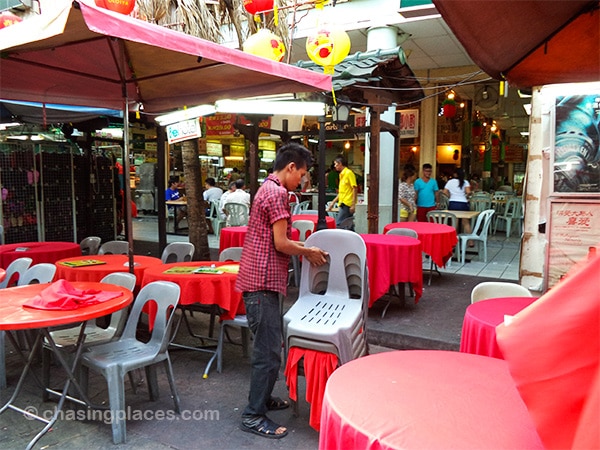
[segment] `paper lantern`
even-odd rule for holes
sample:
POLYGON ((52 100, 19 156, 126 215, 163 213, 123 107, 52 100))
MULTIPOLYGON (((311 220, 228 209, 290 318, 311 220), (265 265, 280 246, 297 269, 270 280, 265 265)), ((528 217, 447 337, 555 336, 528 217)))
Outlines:
POLYGON ((491 139, 492 145, 494 146, 498 146, 500 143, 500 139, 499 135, 495 134, 492 134, 491 139))
POLYGON ((472 125, 472 136, 473 138, 477 138, 481 136, 483 130, 482 123, 479 121, 474 121, 472 125))
POLYGON ((307 37, 306 44, 306 51, 310 59, 317 64, 323 66, 325 74, 333 74, 333 69, 335 65, 343 61, 349 53, 351 45, 350 39, 347 33, 340 29, 320 27, 313 35, 307 37))
POLYGON ((455 101, 450 99, 445 99, 442 105, 443 113, 444 117, 451 118, 453 118, 456 114, 456 103, 455 101))
POLYGON ((248 38, 243 45, 243 51, 254 55, 259 56, 275 61, 279 62, 283 60, 285 53, 285 47, 282 40, 277 35, 266 29, 262 29, 248 38))
POLYGON ((22 21, 22 18, 14 14, 7 11, 0 13, 0 29, 7 27, 14 24, 22 21))
POLYGON ((274 0, 244 0, 243 5, 247 12, 254 15, 262 12, 267 11, 274 9, 274 0))
POLYGON ((135 6, 135 0, 95 0, 95 5, 116 12, 127 15, 131 13, 135 6))

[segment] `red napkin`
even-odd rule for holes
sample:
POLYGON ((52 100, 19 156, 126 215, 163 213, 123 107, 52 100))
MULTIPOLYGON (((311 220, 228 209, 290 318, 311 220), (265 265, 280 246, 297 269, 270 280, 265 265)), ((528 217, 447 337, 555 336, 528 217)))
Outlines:
POLYGON ((23 306, 37 309, 50 310, 71 310, 92 305, 113 299, 120 296, 122 293, 115 291, 103 291, 95 289, 77 289, 72 284, 65 280, 58 280, 42 291, 36 296, 25 302, 23 306))
POLYGON ((536 425, 537 431, 547 449, 585 449, 600 448, 600 296, 598 290, 598 275, 600 271, 600 255, 583 266, 576 267, 562 280, 531 305, 515 315, 511 324, 507 326, 502 324, 496 328, 497 340, 518 389, 536 425))
POLYGON ((297 402, 297 383, 298 363, 304 357, 304 369, 306 381, 306 399, 311 405, 309 423, 316 431, 320 431, 322 405, 326 383, 328 379, 338 366, 338 359, 336 355, 329 353, 296 347, 291 347, 288 354, 287 363, 285 371, 286 380, 289 390, 289 398, 297 402))

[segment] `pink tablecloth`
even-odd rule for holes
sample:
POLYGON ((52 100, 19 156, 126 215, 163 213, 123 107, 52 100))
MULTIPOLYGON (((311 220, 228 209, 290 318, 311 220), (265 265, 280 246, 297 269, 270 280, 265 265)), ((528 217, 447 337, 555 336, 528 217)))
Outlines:
MULTIPOLYGON (((247 232, 248 226, 239 226, 237 227, 226 227, 221 230, 220 235, 219 252, 231 247, 243 247, 245 238, 247 232)), ((296 228, 292 228, 292 239, 297 241, 299 238, 299 232, 296 228)))
POLYGON ((324 397, 319 444, 320 449, 482 449, 539 449, 543 448, 532 421, 509 373, 506 361, 456 352, 434 351, 395 351, 376 354, 354 360, 338 368, 328 380, 324 397))
POLYGON ((409 237, 393 235, 363 234, 361 236, 365 242, 367 251, 367 261, 369 272, 369 283, 370 293, 369 308, 390 289, 388 288, 396 283, 411 282, 415 293, 415 304, 420 299, 423 290, 422 261, 422 248, 419 240, 409 237))
POLYGON ((498 358, 502 359, 503 357, 496 340, 496 328, 499 324, 504 322, 504 315, 514 315, 534 302, 538 298, 534 297, 506 297, 504 298, 497 298, 480 301, 468 306, 465 313, 462 330, 460 346, 460 351, 463 352, 498 358))
POLYGON ((450 226, 441 224, 425 222, 400 222, 388 224, 384 228, 384 234, 392 228, 406 228, 411 229, 417 232, 419 240, 421 241, 424 252, 431 256, 434 263, 439 267, 444 267, 446 262, 452 257, 453 250, 458 241, 456 230, 450 226))
POLYGON ((81 249, 79 244, 70 242, 29 242, 14 244, 10 244, 0 245, 0 266, 5 268, 13 261, 22 257, 28 257, 32 259, 32 265, 43 263, 48 263, 52 264, 61 259, 65 258, 81 256, 81 249))

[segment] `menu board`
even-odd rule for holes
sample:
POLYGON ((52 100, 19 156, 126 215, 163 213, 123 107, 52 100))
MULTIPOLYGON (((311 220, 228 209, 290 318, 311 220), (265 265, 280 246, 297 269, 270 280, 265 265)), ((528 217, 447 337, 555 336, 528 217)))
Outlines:
POLYGON ((551 288, 577 263, 586 259, 590 253, 595 253, 600 246, 600 202, 592 200, 579 200, 551 199, 549 224, 550 230, 546 269, 546 284, 545 289, 551 288))

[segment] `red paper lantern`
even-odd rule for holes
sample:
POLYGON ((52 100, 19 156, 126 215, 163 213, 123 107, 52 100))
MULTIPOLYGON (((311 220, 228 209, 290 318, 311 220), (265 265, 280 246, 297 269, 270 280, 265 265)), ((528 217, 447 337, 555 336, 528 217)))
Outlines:
POLYGON ((472 134, 473 138, 477 138, 480 136, 481 136, 483 129, 481 122, 475 121, 477 122, 473 122, 472 129, 472 134))
POLYGON ((0 13, 0 29, 7 27, 14 24, 22 21, 22 18, 14 14, 7 11, 0 13))
POLYGON ((443 112, 443 116, 449 118, 453 118, 456 114, 456 103, 454 100, 448 99, 443 102, 442 106, 443 112))
POLYGON ((492 144, 494 146, 498 146, 500 143, 500 137, 498 135, 494 134, 493 134, 491 138, 492 144))
POLYGON ((131 13, 135 6, 135 0, 95 0, 95 5, 116 12, 127 15, 131 13))
POLYGON ((254 15, 266 11, 274 9, 274 0, 244 0, 243 5, 247 12, 254 15))

